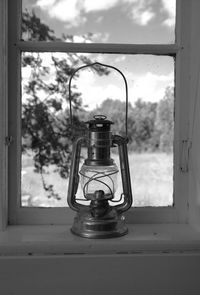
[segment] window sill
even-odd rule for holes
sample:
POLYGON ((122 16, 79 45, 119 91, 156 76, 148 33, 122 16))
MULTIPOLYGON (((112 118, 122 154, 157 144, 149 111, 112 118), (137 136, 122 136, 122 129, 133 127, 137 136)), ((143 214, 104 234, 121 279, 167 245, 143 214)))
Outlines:
POLYGON ((189 225, 179 224, 137 224, 135 225, 129 225, 129 234, 120 238, 106 239, 87 239, 74 236, 70 231, 70 226, 63 225, 39 226, 9 226, 6 231, 0 233, 0 255, 4 256, 21 255, 40 255, 95 254, 124 254, 147 253, 187 253, 200 252, 200 231, 198 231, 189 225))

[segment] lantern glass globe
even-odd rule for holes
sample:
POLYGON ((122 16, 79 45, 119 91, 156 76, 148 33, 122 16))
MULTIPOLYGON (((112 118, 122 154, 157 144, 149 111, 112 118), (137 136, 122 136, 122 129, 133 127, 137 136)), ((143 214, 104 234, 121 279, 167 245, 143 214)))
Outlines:
POLYGON ((100 190, 104 192, 104 197, 106 197, 110 199, 114 198, 114 193, 116 192, 117 186, 118 171, 119 172, 117 165, 114 162, 114 164, 107 166, 103 166, 89 165, 83 164, 79 173, 80 173, 81 177, 81 185, 83 192, 84 196, 86 199, 90 199, 93 194, 97 191, 101 191, 100 190))

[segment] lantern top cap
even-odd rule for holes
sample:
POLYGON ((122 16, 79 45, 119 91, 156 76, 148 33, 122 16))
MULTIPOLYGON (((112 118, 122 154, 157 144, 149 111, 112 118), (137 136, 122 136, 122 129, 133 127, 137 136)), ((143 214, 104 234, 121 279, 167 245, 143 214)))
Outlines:
POLYGON ((94 115, 93 117, 94 119, 87 121, 86 124, 93 125, 101 124, 104 125, 108 125, 115 124, 111 121, 106 119, 108 118, 104 115, 94 115))

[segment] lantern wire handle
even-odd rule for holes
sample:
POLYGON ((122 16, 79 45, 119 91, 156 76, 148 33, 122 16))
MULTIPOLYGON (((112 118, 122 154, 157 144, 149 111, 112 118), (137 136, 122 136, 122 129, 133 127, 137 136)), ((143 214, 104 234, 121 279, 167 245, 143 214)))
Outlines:
POLYGON ((124 80, 125 86, 125 90, 126 94, 125 98, 126 100, 125 117, 125 126, 126 138, 128 134, 128 86, 127 81, 124 75, 119 69, 115 67, 110 65, 97 62, 92 63, 87 65, 84 65, 76 69, 72 74, 69 79, 69 104, 70 110, 69 108, 70 114, 70 121, 71 125, 73 125, 72 108, 71 91, 71 84, 73 76, 80 70, 85 68, 88 67, 92 67, 96 65, 110 68, 115 70, 120 73, 124 80))

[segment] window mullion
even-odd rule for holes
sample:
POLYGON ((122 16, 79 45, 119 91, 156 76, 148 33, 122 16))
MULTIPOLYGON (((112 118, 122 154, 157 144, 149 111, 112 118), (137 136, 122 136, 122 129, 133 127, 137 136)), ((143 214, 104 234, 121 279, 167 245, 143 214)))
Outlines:
POLYGON ((21 41, 16 44, 18 48, 22 51, 48 52, 77 52, 82 53, 86 52, 95 53, 113 53, 118 54, 122 53, 127 54, 145 54, 166 55, 175 55, 181 48, 175 44, 123 44, 95 43, 77 43, 57 42, 29 41, 23 42, 25 41, 21 41))

